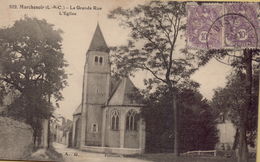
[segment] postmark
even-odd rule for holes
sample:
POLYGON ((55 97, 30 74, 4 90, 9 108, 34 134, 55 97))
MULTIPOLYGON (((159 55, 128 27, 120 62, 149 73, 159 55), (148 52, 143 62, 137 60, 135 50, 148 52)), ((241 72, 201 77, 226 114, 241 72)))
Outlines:
POLYGON ((225 4, 224 7, 224 12, 226 16, 222 17, 224 18, 224 48, 228 48, 232 47, 239 48, 257 48, 258 44, 258 35, 257 31, 259 24, 258 25, 257 14, 257 5, 250 3, 233 3, 229 4, 225 4))
MULTIPOLYGON (((206 24, 203 24, 205 29, 207 28, 208 30, 206 34, 206 40, 200 42, 200 35, 202 35, 206 32, 201 33, 197 35, 197 39, 200 44, 195 44, 189 40, 194 40, 195 35, 188 31, 188 47, 195 47, 201 49, 235 49, 254 48, 258 48, 259 41, 259 26, 257 18, 257 8, 255 5, 248 3, 238 3, 228 4, 229 3, 221 5, 221 11, 222 15, 217 15, 220 17, 213 17, 215 18, 210 25, 206 24)), ((204 27, 197 28, 193 25, 189 21, 192 21, 191 17, 188 17, 188 25, 188 30, 196 31, 204 27)), ((190 13, 195 11, 191 11, 187 8, 190 13)), ((200 8, 203 6, 198 6, 196 7, 200 8)), ((199 12, 196 9, 195 12, 199 12)), ((197 15, 194 12, 193 15, 197 15)))
POLYGON ((248 18, 243 15, 235 13, 228 13, 218 18, 211 26, 208 33, 207 34, 207 49, 236 49, 253 48, 257 48, 258 46, 258 37, 257 30, 253 23, 248 20, 248 18), (222 35, 221 39, 220 40, 217 36, 216 38, 215 35, 222 35), (215 42, 220 42, 221 45, 216 46, 215 42))

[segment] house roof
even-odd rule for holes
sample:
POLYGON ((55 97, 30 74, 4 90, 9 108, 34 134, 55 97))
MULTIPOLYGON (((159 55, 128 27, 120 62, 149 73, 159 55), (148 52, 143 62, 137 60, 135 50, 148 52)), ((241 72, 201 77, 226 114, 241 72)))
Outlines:
POLYGON ((97 24, 97 26, 91 42, 89 47, 88 51, 98 51, 109 52, 109 49, 106 43, 103 35, 100 28, 99 24, 97 24))

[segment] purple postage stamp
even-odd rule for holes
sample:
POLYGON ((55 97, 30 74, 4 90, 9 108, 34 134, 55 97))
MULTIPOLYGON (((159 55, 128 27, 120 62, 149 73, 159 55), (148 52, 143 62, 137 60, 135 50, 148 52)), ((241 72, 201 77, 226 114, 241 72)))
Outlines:
POLYGON ((187 43, 188 47, 200 49, 216 49, 233 48, 237 49, 250 48, 258 48, 259 40, 259 23, 257 17, 257 5, 250 3, 226 3, 221 5, 219 4, 215 4, 191 5, 187 5, 188 16, 187 29, 187 43))
POLYGON ((222 15, 223 15, 223 12, 222 5, 216 4, 212 5, 199 5, 201 6, 195 5, 187 5, 188 16, 187 27, 187 34, 186 32, 187 38, 188 46, 192 48, 207 48, 207 44, 211 44, 217 47, 214 48, 220 48, 221 46, 221 41, 218 40, 222 40, 222 36, 221 32, 216 32, 212 33, 211 37, 216 39, 211 39, 210 38, 211 42, 207 42, 207 38, 208 32, 211 26, 216 19, 222 15))
POLYGON ((241 48, 256 48, 258 44, 258 35, 257 31, 259 27, 258 28, 257 11, 257 5, 249 3, 234 3, 232 4, 225 4, 224 7, 224 14, 225 12, 224 21, 224 47, 228 48, 232 47, 241 48))

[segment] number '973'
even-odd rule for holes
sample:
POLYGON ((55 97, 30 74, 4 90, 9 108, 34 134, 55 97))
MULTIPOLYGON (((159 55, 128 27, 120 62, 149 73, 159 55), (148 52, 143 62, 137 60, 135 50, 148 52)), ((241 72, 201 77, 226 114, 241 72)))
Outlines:
POLYGON ((17 9, 17 5, 9 5, 9 8, 13 9, 17 9))

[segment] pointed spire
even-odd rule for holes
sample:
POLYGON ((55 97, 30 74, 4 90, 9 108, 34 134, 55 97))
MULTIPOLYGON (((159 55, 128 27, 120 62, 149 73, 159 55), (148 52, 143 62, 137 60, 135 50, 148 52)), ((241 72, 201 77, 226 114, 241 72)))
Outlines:
POLYGON ((91 42, 88 50, 91 51, 98 51, 109 52, 109 49, 106 43, 100 28, 99 23, 97 23, 97 26, 91 42))

